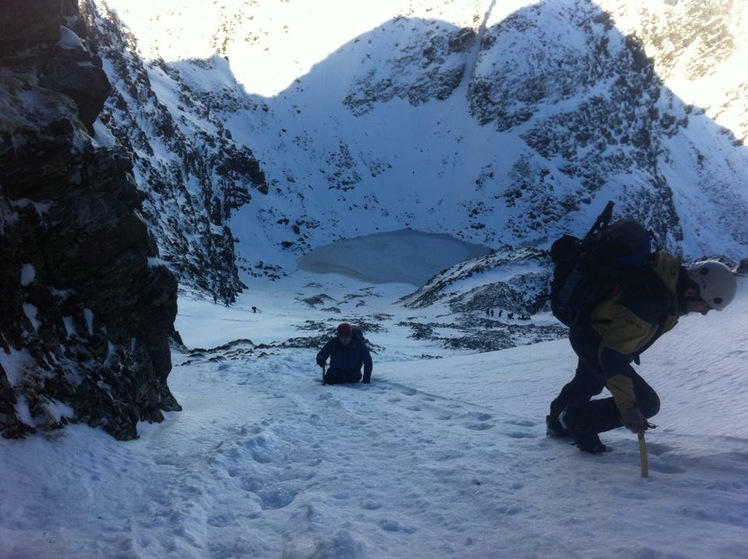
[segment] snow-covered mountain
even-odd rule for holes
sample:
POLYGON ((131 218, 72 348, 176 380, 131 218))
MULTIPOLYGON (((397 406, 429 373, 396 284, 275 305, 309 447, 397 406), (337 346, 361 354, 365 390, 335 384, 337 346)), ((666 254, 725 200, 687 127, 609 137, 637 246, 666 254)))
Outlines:
MULTIPOLYGON (((321 262, 319 247, 341 251, 371 234, 399 244, 415 237, 454 242, 475 258, 444 260, 420 257, 443 242, 410 246, 412 254, 376 241, 354 257, 374 262, 396 253, 409 256, 388 264, 420 269, 416 289, 397 302, 415 312, 405 326, 411 336, 449 347, 483 351, 558 337, 563 332, 543 315, 529 319, 542 305, 549 274, 548 245, 561 231, 583 232, 608 199, 616 200, 618 213, 638 216, 657 232, 663 245, 690 258, 709 253, 733 262, 748 254, 745 73, 740 62, 746 51, 745 4, 703 1, 634 4, 614 1, 468 2, 390 0, 368 4, 315 1, 146 2, 106 0, 28 2, 9 0, 0 13, 0 250, 4 258, 0 340, 0 431, 9 436, 63 425, 68 418, 105 428, 119 438, 135 438, 138 420, 161 420, 163 411, 179 408, 167 385, 178 287, 230 304, 250 280, 280 278, 310 260, 322 271, 349 265, 347 258, 321 262), (490 337, 483 333, 494 321, 475 317, 490 309, 502 309, 520 319, 490 337), (450 320, 420 321, 421 310, 446 309, 450 320)), ((309 303, 339 314, 334 295, 320 288, 309 303)), ((326 331, 325 323, 306 324, 311 334, 287 343, 309 347, 326 331)), ((375 331, 386 319, 376 311, 351 317, 375 331)), ((378 281, 354 268, 347 275, 378 281)))
POLYGON ((392 0, 374 3, 242 1, 134 2, 130 0, 87 0, 91 39, 114 88, 96 130, 100 139, 109 134, 134 152, 136 178, 147 197, 144 208, 164 255, 180 276, 180 282, 231 302, 249 275, 276 277, 296 268, 298 256, 334 240, 405 228, 444 234, 493 248, 547 247, 560 232, 585 230, 608 199, 616 200, 618 212, 638 216, 657 232, 664 245, 690 258, 706 254, 737 260, 748 253, 748 147, 748 75, 739 63, 748 48, 746 3, 701 0, 634 3, 621 0, 528 2, 392 0))
POLYGON ((746 79, 739 61, 745 53, 745 2, 542 2, 368 2, 245 0, 241 2, 85 1, 85 25, 75 0, 4 0, 0 16, 0 516, 0 557, 318 558, 465 557, 746 557, 748 520, 745 358, 746 277, 740 278, 737 299, 724 312, 688 317, 646 354, 641 370, 663 396, 657 430, 647 432, 648 456, 624 428, 603 436, 616 451, 591 457, 544 435, 548 402, 573 372, 576 358, 551 314, 534 311, 548 278, 547 244, 561 230, 583 231, 606 200, 648 221, 668 245, 689 257, 708 252, 734 260, 746 254, 746 79), (340 319, 363 326, 376 361, 372 384, 322 388, 314 355, 340 319), (244 280, 249 286, 233 305, 213 304, 234 299, 244 280), (318 274, 344 270, 351 278, 318 274), (111 83, 115 91, 100 114, 111 83), (293 271, 302 253, 306 268, 293 271))

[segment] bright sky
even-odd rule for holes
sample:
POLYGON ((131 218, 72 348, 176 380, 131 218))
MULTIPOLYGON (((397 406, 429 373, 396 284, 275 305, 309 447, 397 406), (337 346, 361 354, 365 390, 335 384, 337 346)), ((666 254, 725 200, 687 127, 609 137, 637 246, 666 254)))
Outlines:
MULTIPOLYGON (((120 17, 133 31, 145 56, 152 57, 159 55, 167 61, 191 58, 208 58, 217 52, 211 38, 230 29, 231 40, 226 53, 232 62, 233 70, 240 82, 246 84, 253 93, 271 96, 286 88, 296 77, 306 74, 312 66, 351 40, 398 15, 413 16, 413 4, 429 5, 427 1, 397 0, 379 0, 372 2, 342 2, 338 0, 259 0, 251 3, 251 9, 240 9, 246 2, 238 0, 225 0, 219 3, 191 0, 101 0, 101 4, 116 8, 120 17)), ((447 3, 446 12, 426 7, 421 10, 442 17, 464 15, 465 9, 447 3)))

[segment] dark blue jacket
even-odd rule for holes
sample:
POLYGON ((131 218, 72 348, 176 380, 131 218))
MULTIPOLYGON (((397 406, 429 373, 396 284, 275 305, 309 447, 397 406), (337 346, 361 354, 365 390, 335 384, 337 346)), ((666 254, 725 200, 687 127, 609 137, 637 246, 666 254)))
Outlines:
POLYGON ((364 382, 368 382, 371 377, 373 365, 371 356, 366 344, 355 335, 349 344, 345 347, 336 337, 329 340, 317 355, 317 360, 330 358, 330 373, 336 373, 335 376, 342 377, 352 377, 355 375, 357 381, 360 377, 360 373, 362 365, 364 366, 363 377, 364 382))

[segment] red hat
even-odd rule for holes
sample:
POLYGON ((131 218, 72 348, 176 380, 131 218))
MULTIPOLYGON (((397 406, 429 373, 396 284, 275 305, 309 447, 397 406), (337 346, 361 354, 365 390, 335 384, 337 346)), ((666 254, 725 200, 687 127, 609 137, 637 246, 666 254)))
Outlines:
POLYGON ((348 323, 341 323, 337 328, 337 332, 340 333, 351 333, 353 329, 352 326, 348 323))

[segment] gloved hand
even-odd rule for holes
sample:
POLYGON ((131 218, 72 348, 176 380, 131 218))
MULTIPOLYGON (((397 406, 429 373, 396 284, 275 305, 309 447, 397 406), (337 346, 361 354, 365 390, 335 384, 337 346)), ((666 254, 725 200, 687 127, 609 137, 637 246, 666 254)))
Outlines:
POLYGON ((323 367, 327 366, 326 365, 326 359, 319 357, 316 360, 318 366, 323 367))
POLYGON ((643 433, 648 427, 648 423, 646 419, 637 408, 633 408, 633 409, 621 412, 621 417, 623 425, 633 433, 643 433))

